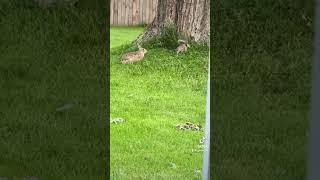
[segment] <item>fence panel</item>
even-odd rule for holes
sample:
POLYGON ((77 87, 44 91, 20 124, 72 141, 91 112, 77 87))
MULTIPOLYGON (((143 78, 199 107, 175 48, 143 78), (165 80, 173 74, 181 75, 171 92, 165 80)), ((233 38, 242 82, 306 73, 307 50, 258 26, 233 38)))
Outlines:
POLYGON ((110 8, 110 21, 111 25, 118 26, 131 26, 145 24, 150 24, 153 20, 156 14, 158 0, 111 0, 110 8))

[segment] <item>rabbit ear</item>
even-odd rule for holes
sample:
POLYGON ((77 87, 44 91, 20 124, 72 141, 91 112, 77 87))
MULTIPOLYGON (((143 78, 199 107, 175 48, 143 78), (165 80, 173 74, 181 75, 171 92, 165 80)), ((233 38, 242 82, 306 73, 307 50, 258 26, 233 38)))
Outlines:
POLYGON ((139 50, 141 47, 139 44, 138 46, 139 50))

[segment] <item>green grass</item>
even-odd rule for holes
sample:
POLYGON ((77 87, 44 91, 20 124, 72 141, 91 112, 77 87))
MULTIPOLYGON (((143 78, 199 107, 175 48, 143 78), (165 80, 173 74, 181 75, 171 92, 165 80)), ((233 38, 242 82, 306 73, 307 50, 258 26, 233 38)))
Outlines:
POLYGON ((177 56, 174 49, 170 50, 158 48, 156 49, 147 49, 148 52, 143 60, 135 64, 129 65, 124 65, 120 63, 120 56, 126 49, 126 43, 132 41, 139 33, 143 29, 129 28, 111 28, 111 69, 110 73, 111 81, 110 89, 111 109, 111 117, 123 117, 127 121, 121 124, 111 124, 111 179, 201 179, 201 173, 196 173, 196 170, 202 170, 202 159, 203 153, 194 153, 191 149, 196 149, 203 134, 202 132, 185 132, 175 129, 176 124, 189 121, 205 125, 206 88, 207 78, 208 49, 204 47, 194 47, 187 54, 177 56), (176 164, 177 168, 171 168, 170 163, 176 164))
POLYGON ((131 42, 145 29, 142 27, 127 27, 129 28, 121 27, 114 27, 110 29, 110 34, 112 34, 110 37, 110 48, 114 48, 131 42), (128 30, 128 29, 130 29, 129 33, 128 30))
POLYGON ((308 1, 275 1, 263 0, 259 1, 241 0, 222 1, 217 7, 212 19, 215 35, 212 50, 212 97, 213 101, 212 124, 213 138, 212 136, 213 154, 211 164, 214 179, 233 180, 300 180, 305 178, 306 172, 306 166, 309 102, 310 104, 310 85, 312 56, 313 50, 312 45, 313 27, 308 25, 308 21, 302 19, 303 15, 313 18, 313 5, 308 1))
POLYGON ((102 55, 101 31, 103 26, 103 20, 98 14, 91 11, 82 11, 75 9, 52 9, 48 11, 32 7, 27 7, 20 4, 13 5, 1 1, 0 57, 0 177, 17 177, 34 176, 44 180, 49 178, 60 179, 75 177, 84 177, 96 179, 105 179, 106 165, 106 117, 101 113, 106 105, 105 98, 104 74, 105 62, 102 55), (74 108, 63 112, 56 112, 56 108, 72 102, 74 108))

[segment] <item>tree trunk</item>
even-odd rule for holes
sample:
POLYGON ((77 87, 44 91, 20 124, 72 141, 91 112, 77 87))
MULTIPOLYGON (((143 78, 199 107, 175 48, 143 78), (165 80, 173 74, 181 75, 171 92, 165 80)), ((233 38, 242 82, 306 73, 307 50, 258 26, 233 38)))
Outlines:
POLYGON ((149 26, 144 34, 139 38, 141 42, 146 41, 153 37, 158 33, 161 26, 165 23, 169 21, 176 25, 177 29, 180 34, 197 42, 202 41, 209 42, 210 30, 210 0, 158 0, 158 4, 156 17, 153 21, 149 26))

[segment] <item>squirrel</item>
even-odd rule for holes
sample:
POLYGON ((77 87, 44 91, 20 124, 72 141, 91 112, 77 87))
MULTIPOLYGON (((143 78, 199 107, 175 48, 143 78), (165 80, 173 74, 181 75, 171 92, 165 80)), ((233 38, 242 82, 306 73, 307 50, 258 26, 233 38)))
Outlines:
POLYGON ((190 48, 190 46, 187 41, 183 40, 178 40, 179 45, 176 49, 176 53, 179 54, 181 52, 187 52, 188 48, 190 48))

